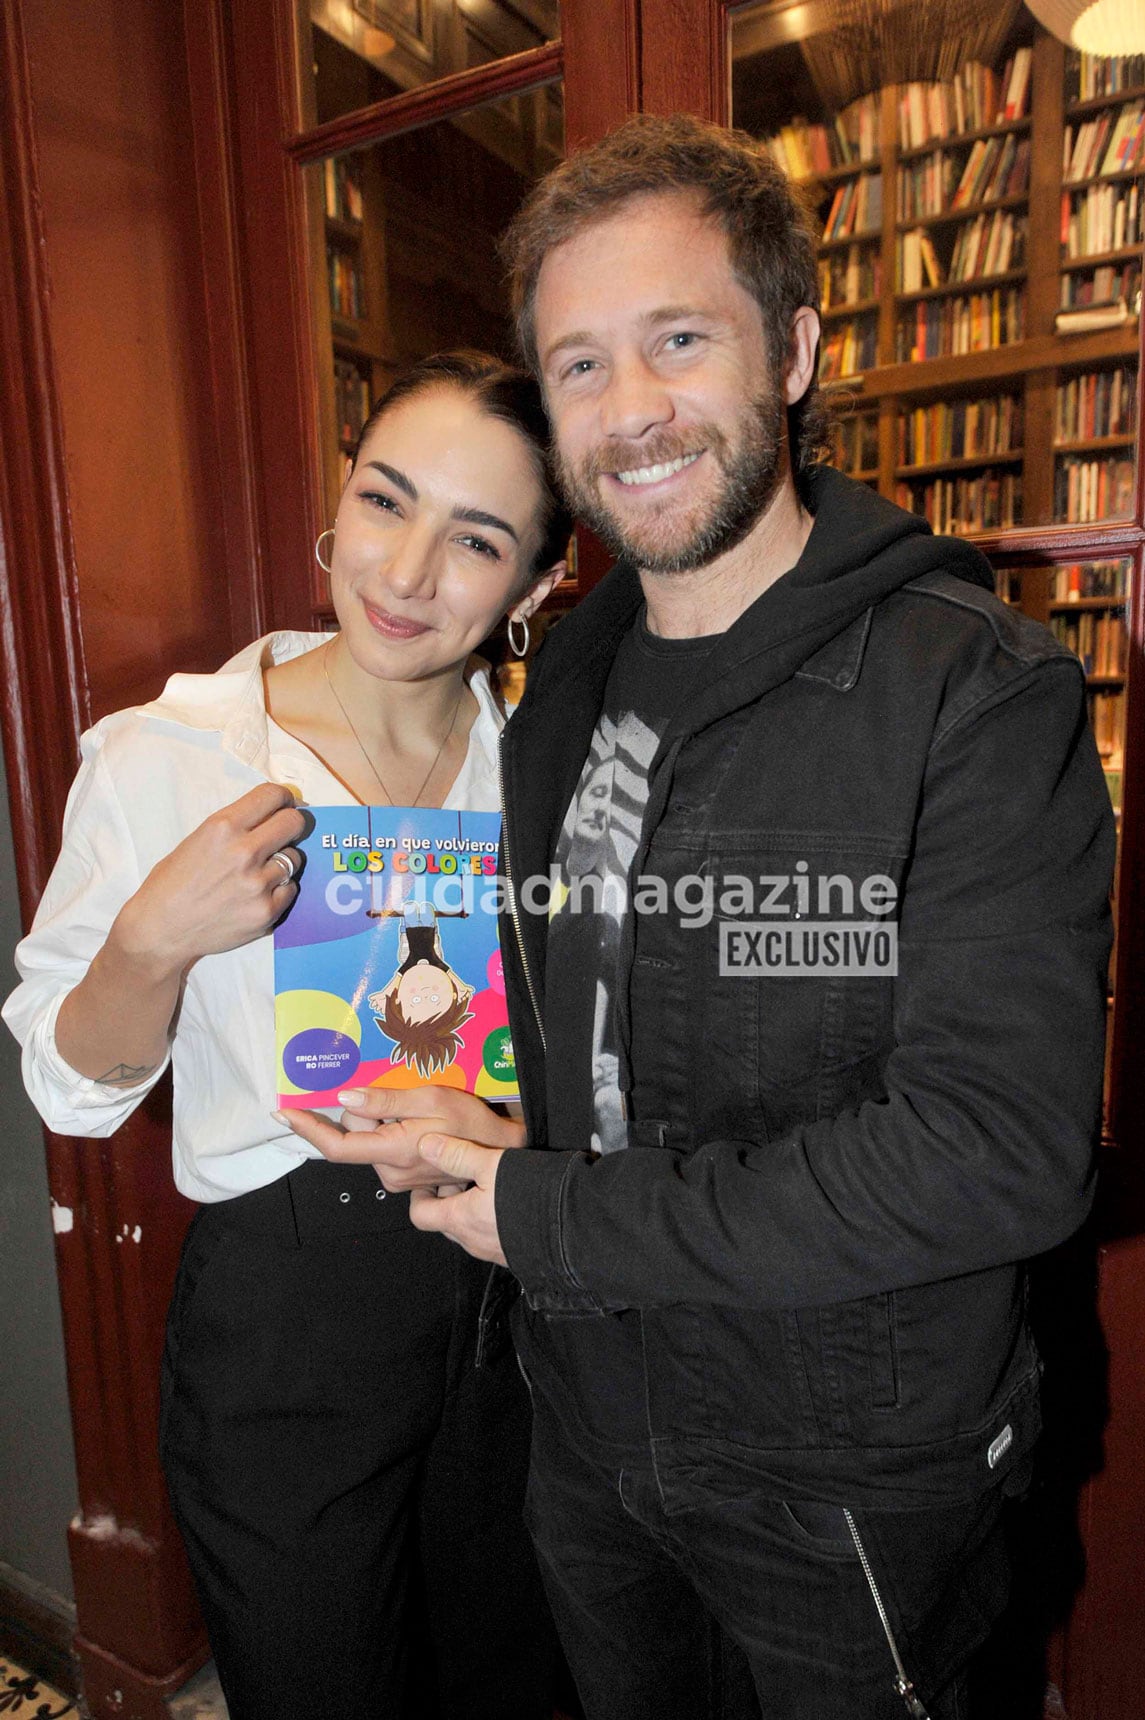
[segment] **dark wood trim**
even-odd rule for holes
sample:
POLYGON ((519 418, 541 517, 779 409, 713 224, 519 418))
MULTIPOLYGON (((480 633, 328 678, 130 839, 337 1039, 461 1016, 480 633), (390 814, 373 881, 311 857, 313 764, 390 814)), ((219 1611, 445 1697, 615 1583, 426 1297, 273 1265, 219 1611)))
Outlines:
POLYGON ((561 78, 564 60, 562 42, 554 42, 450 75, 330 121, 284 142, 285 155, 301 166, 332 154, 409 131, 457 113, 555 82, 561 78))
MULTIPOLYGON (((1145 1042, 1145 588, 1145 534, 1143 530, 1133 566, 1129 614, 1129 656, 1126 686, 1125 737, 1122 784, 1123 811, 1117 901, 1117 941, 1115 986, 1110 1057, 1110 1132, 1122 1151, 1127 1174, 1138 1197, 1145 1197, 1145 1060, 1140 1049, 1145 1042)), ((1145 460, 1138 442, 1138 518, 1145 520, 1145 460)))
POLYGON ((1145 530, 1131 522, 1099 522, 1087 525, 1063 524, 1012 528, 994 533, 974 534, 973 542, 990 558, 1004 558, 1007 562, 1040 557, 1051 557, 1057 563, 1110 558, 1135 554, 1145 539, 1145 530))
POLYGON ((128 1714, 131 1720, 170 1720, 169 1698, 177 1693, 204 1663, 207 1657, 206 1645, 163 1675, 144 1674, 100 1645, 78 1635, 75 1640, 76 1656, 82 1670, 84 1710, 94 1720, 117 1720, 128 1714))
POLYGON ((257 455, 250 375, 238 187, 235 103, 227 21, 223 0, 184 0, 183 13, 191 103, 196 196, 198 200, 209 345, 208 352, 227 581, 232 613, 232 643, 236 649, 266 631, 270 606, 256 480, 257 455))
POLYGON ((566 150, 567 154, 605 135, 641 106, 641 84, 639 0, 562 0, 566 150))
POLYGON ((13 1656, 22 1666, 73 1698, 78 1694, 77 1669, 73 1651, 75 1631, 75 1607, 0 1562, 0 1652, 13 1656))
POLYGON ((730 122, 731 79, 730 74, 731 50, 729 19, 734 7, 729 0, 641 0, 642 61, 642 106, 645 112, 660 114, 689 112, 724 125, 730 122))
POLYGON ((27 924, 53 865, 66 796, 77 758, 79 734, 90 719, 90 703, 78 619, 78 590, 66 495, 66 470, 48 316, 49 286, 43 267, 44 248, 27 53, 19 7, 0 7, 0 183, 4 210, 0 216, 0 443, 5 451, 0 473, 0 714, 22 914, 27 924))
POLYGON ((319 445, 318 390, 310 292, 310 254, 304 171, 288 155, 285 141, 299 132, 297 15, 280 0, 244 0, 243 6, 229 6, 236 117, 237 181, 243 185, 240 244, 245 262, 246 303, 250 308, 247 337, 252 389, 254 451, 268 626, 309 627, 313 608, 312 545, 325 525, 324 466, 319 445))

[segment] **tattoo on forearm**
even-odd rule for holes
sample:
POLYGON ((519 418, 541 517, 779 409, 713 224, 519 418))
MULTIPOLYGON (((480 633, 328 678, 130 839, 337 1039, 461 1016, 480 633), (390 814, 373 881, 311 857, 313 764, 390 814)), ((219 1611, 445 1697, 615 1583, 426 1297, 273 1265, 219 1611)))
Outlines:
POLYGON ((134 1085, 147 1076, 157 1067, 157 1062, 149 1065, 133 1066, 121 1062, 100 1076, 95 1078, 99 1083, 114 1086, 127 1086, 134 1085))

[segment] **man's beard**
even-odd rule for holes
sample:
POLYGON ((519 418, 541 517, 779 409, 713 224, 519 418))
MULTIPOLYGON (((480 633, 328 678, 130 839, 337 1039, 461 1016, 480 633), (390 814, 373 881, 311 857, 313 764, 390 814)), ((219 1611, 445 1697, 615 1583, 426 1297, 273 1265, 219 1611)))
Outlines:
POLYGON ((714 425, 699 425, 683 436, 663 429, 634 444, 616 439, 596 449, 577 467, 557 451, 561 483, 572 511, 599 537, 613 557, 630 561, 647 572, 669 574, 687 572, 706 565, 745 538, 773 500, 782 475, 786 409, 776 393, 749 403, 740 416, 734 441, 714 425), (705 449, 713 458, 723 479, 715 496, 695 504, 683 518, 674 518, 675 505, 667 501, 639 524, 622 522, 602 500, 598 480, 603 475, 674 461, 705 449))

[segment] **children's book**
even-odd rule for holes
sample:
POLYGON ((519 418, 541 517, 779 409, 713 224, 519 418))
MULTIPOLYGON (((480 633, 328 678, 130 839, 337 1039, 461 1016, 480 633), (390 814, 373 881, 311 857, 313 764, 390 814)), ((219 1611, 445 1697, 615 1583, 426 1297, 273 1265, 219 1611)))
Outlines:
POLYGON ((397 807, 310 806, 313 827, 298 845, 305 858, 295 904, 274 932, 278 1103, 283 1108, 337 1107, 337 1092, 348 1087, 412 1087, 434 1082, 468 1090, 492 1101, 518 1097, 498 936, 500 814, 397 807))

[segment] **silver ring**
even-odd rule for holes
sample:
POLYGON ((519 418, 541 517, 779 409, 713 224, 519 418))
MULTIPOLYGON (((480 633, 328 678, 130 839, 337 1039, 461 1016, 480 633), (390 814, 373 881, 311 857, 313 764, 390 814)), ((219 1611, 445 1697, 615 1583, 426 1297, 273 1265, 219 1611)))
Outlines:
POLYGON ((275 852, 270 856, 270 860, 276 863, 282 868, 285 881, 292 881, 295 875, 295 865, 293 859, 285 852, 280 850, 275 852))

